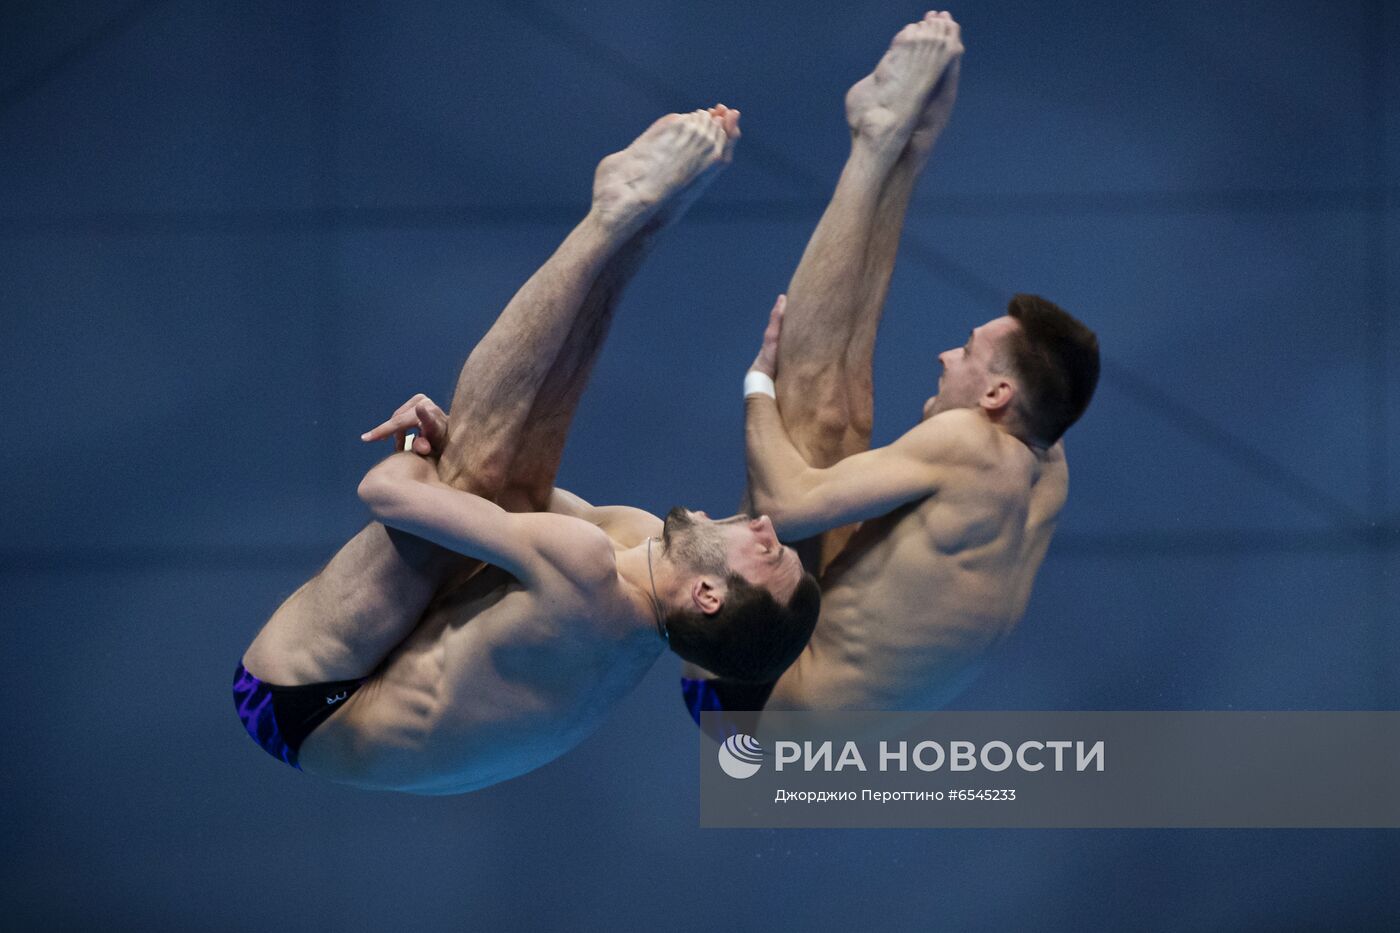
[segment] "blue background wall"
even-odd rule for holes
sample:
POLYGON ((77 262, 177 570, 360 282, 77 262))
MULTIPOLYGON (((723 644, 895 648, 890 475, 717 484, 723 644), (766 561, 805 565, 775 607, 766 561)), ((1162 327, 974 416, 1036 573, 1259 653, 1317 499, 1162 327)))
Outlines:
MULTIPOLYGON (((739 376, 821 210, 846 150, 840 98, 919 8, 890 4, 565 2, 300 4, 129 2, 5 3, 0 31, 0 395, 4 399, 1 701, 9 712, 0 803, 0 925, 8 929, 812 929, 1357 929, 1395 925, 1400 842, 1395 832, 702 832, 697 829, 697 746, 666 659, 591 741, 536 774, 467 797, 430 799, 358 793, 295 775, 251 746, 229 708, 230 669, 266 615, 364 521, 353 485, 376 456, 356 436, 417 389, 446 400, 457 365, 512 293, 586 208, 592 166, 663 112, 723 101, 745 111, 738 161, 638 276, 578 418, 560 481, 594 500, 728 509, 741 487, 739 376)), ((1051 709, 1397 708, 1400 472, 1400 213, 1400 9, 1390 2, 1086 2, 1065 6, 1019 0, 957 8, 968 48, 958 109, 912 212, 877 358, 877 441, 911 424, 936 377, 935 356, 1022 289, 1054 297, 1100 331, 1107 367, 1093 410, 1069 437, 1075 488, 1024 624, 959 707, 1051 709)))

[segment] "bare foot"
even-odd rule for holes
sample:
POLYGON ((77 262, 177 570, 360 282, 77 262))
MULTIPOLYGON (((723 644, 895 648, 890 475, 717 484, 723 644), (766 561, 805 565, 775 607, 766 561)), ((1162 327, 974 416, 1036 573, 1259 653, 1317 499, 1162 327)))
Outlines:
MULTIPOLYGON (((956 99, 960 75, 961 57, 960 52, 948 65, 932 90, 917 120, 904 154, 904 158, 914 158, 920 162, 925 161, 948 122, 956 99)), ((927 15, 947 18, 952 23, 950 14, 945 12, 927 15)))
MULTIPOLYGON (((924 115, 928 105, 943 95, 933 93, 941 77, 963 52, 958 24, 948 14, 931 12, 920 21, 904 27, 896 36, 874 71, 853 86, 846 96, 847 118, 856 139, 892 159, 909 143, 916 128, 925 129, 924 115)), ((930 114, 928 129, 935 137, 939 128, 935 114, 930 114)))
POLYGON ((726 135, 726 142, 725 151, 721 160, 726 163, 731 162, 734 145, 740 137, 739 124, 741 113, 738 109, 728 107, 721 102, 705 110, 709 115, 718 121, 726 135))
POLYGON ((645 224, 644 232, 653 233, 675 222, 684 214, 721 170, 731 162, 734 148, 741 135, 739 128, 740 111, 719 103, 705 111, 723 129, 725 136, 724 150, 715 165, 704 171, 693 181, 667 200, 645 224))
POLYGON ((738 111, 710 109, 684 114, 670 114, 661 118, 625 149, 601 160, 594 178, 593 211, 599 220, 621 232, 630 232, 657 220, 672 221, 729 160, 738 134, 738 111))

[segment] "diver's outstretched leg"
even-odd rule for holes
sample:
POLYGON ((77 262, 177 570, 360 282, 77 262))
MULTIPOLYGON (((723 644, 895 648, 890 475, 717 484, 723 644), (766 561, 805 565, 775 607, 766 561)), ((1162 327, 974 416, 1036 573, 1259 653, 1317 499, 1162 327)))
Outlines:
MULTIPOLYGON (((955 94, 962 47, 958 25, 945 13, 933 13, 900 31, 874 71, 851 88, 845 102, 853 145, 831 201, 812 236, 789 286, 778 365, 777 398, 786 428, 799 452, 814 466, 826 467, 869 446, 873 409, 871 365, 876 333, 893 269, 905 213, 917 179, 948 116, 955 94)), ((815 572, 832 558, 849 536, 849 529, 839 529, 799 547, 808 568, 815 572)))

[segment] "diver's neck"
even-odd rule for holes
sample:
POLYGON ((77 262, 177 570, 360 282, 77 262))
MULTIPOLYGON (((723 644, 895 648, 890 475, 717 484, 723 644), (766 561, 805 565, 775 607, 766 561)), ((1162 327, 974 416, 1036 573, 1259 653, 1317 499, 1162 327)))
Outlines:
POLYGON ((661 638, 659 615, 664 615, 665 598, 674 585, 673 569, 669 561, 662 560, 660 540, 648 539, 637 545, 617 552, 615 558, 618 574, 628 598, 635 604, 639 630, 643 628, 654 637, 661 638), (651 550, 649 562, 648 548, 649 544, 651 550))

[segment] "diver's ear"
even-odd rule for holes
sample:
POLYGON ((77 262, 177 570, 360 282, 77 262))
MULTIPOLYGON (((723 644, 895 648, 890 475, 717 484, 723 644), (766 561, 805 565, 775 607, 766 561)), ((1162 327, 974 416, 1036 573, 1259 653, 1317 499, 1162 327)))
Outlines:
POLYGON ((708 616, 716 614, 722 607, 727 593, 727 587, 717 578, 706 574, 697 578, 692 585, 691 590, 692 601, 695 608, 703 614, 708 616))
POLYGON ((989 413, 1008 411, 1015 397, 1016 389, 1014 384, 1005 379, 1000 379, 986 390, 979 401, 980 406, 989 413))

